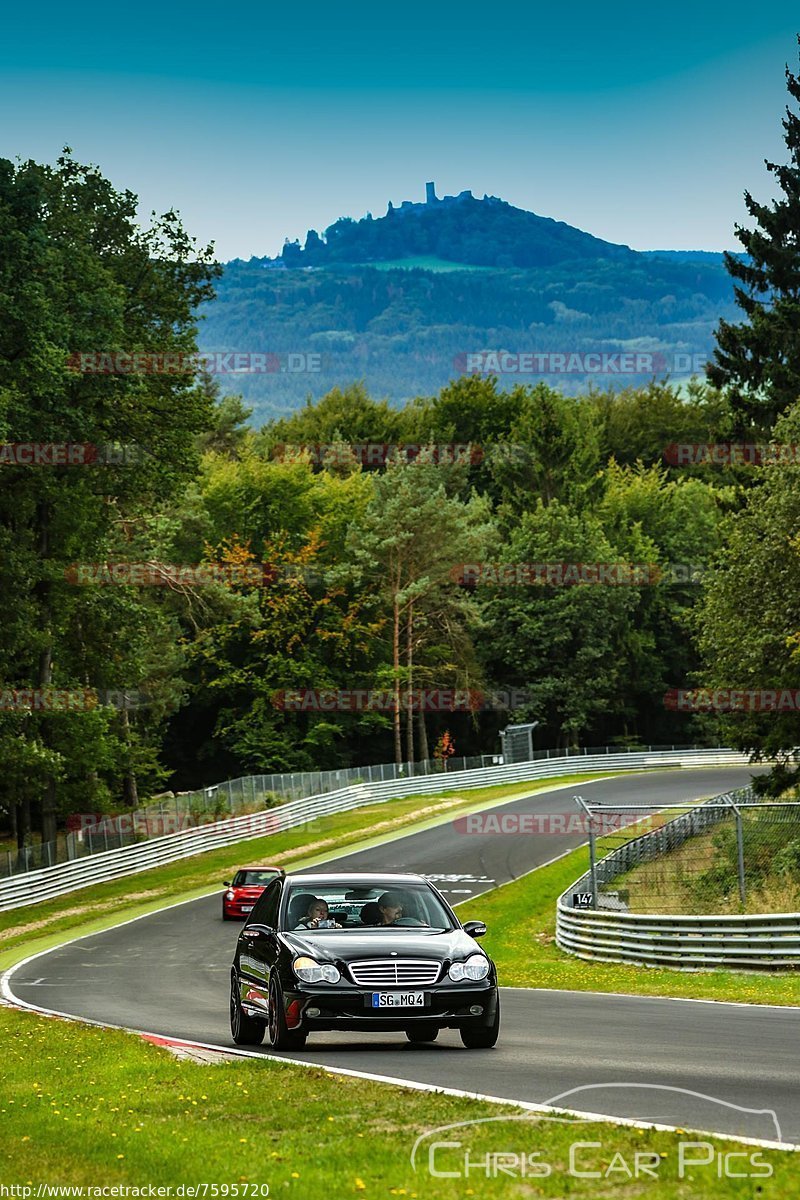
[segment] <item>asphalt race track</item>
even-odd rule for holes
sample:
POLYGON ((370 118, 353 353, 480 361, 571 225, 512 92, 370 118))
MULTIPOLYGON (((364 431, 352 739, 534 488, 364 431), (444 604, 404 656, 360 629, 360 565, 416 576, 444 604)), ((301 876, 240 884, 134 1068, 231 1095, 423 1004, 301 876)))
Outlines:
MULTIPOLYGON (((494 1051, 466 1051, 454 1031, 443 1031, 434 1045, 411 1046, 402 1035, 323 1033, 311 1037, 305 1049, 284 1057, 500 1097, 746 1136, 800 1143, 800 1010, 510 988, 502 990, 502 1035, 494 1051)), ((14 997, 27 1004, 98 1021, 230 1048, 228 1021, 229 968, 238 927, 221 921, 218 894, 85 938, 30 961, 15 971, 9 983, 14 997)), ((330 860, 337 868, 412 871, 431 876, 454 903, 518 877, 584 840, 583 835, 465 835, 448 823, 368 850, 330 860)), ((748 768, 717 768, 630 775, 533 795, 491 810, 496 813, 575 813, 574 792, 603 802, 676 802, 708 796, 749 782, 748 768)))

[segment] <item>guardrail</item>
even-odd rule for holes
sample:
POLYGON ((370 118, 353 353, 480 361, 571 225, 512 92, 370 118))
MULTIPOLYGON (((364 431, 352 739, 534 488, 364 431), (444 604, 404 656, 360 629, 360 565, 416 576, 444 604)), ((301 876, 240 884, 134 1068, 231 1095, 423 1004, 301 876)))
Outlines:
POLYGON ((634 963, 651 967, 664 966, 685 971, 724 967, 757 969, 796 968, 800 965, 800 914, 781 914, 750 916, 662 916, 588 910, 559 909, 557 923, 557 945, 578 957, 596 961, 634 963))
POLYGON ((652 832, 632 839, 599 861, 557 899, 556 944, 562 949, 585 960, 629 963, 688 971, 718 968, 784 969, 800 967, 800 914, 669 915, 622 912, 607 895, 608 907, 602 907, 604 896, 597 890, 628 870, 680 847, 687 839, 707 829, 731 812, 731 807, 750 807, 757 803, 750 788, 716 797, 652 832), (573 894, 591 894, 600 908, 574 908, 570 903, 573 894))
POLYGON ((641 751, 575 756, 400 779, 378 784, 362 784, 295 801, 257 813, 221 820, 119 849, 101 852, 78 860, 28 872, 0 882, 0 912, 63 895, 95 883, 120 878, 224 846, 294 828, 320 817, 414 794, 434 794, 572 774, 577 772, 590 774, 662 767, 684 767, 748 765, 747 755, 725 748, 657 752, 641 751))
MULTIPOLYGON (((53 842, 27 842, 15 851, 0 852, 0 879, 78 859, 90 854, 113 850, 203 824, 279 806, 297 800, 362 784, 382 783, 447 772, 468 771, 509 763, 622 753, 621 748, 597 747, 575 747, 565 750, 542 749, 521 755, 483 755, 417 762, 385 763, 337 769, 239 777, 190 792, 165 795, 147 804, 116 815, 74 814, 67 818, 68 830, 53 842)), ((631 752, 692 751, 696 745, 672 745, 638 746, 631 752)))

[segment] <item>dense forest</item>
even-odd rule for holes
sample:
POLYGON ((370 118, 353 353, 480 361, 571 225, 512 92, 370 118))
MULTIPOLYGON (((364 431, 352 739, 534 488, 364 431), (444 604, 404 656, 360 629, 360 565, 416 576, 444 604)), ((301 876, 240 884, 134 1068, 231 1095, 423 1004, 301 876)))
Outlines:
POLYGON ((279 269, 260 260, 227 264, 217 286, 216 300, 204 306, 199 345, 205 353, 266 351, 273 356, 274 370, 241 374, 227 381, 243 394, 258 423, 292 413, 310 397, 318 399, 335 386, 361 381, 373 396, 398 403, 438 391, 466 371, 467 355, 484 350, 586 355, 596 352, 651 352, 652 366, 634 376, 591 375, 580 362, 566 374, 544 361, 534 374, 521 369, 511 382, 546 383, 569 395, 585 391, 589 384, 617 388, 658 378, 684 379, 701 371, 713 352, 715 327, 720 317, 732 319, 735 309, 730 278, 720 262, 630 252, 627 258, 570 259, 536 268, 466 269, 447 271, 416 265, 343 265, 305 269, 279 269))
MULTIPOLYGON (((66 153, 55 167, 0 161, 0 556, 4 602, 0 611, 0 820, 22 845, 35 833, 50 839, 66 814, 128 807, 168 786, 187 789, 241 774, 420 759, 432 754, 497 752, 499 731, 509 722, 535 719, 540 747, 731 742, 776 760, 770 787, 794 778, 798 706, 687 704, 674 699, 697 687, 796 697, 800 686, 800 326, 800 120, 790 107, 785 126, 790 165, 772 168, 783 198, 765 207, 746 197, 754 229, 737 231, 744 253, 725 260, 738 299, 734 317, 720 321, 709 379, 681 391, 658 380, 571 396, 550 384, 465 374, 397 406, 347 378, 288 415, 257 421, 231 381, 195 372, 199 311, 208 306, 221 275, 210 248, 198 248, 171 211, 142 229, 135 198, 66 153), (81 356, 104 351, 128 361, 125 370, 86 369, 81 356)), ((374 272, 374 294, 353 280, 348 320, 365 325, 393 276, 374 272)), ((286 273, 300 317, 307 309, 303 287, 320 287, 319 305, 337 303, 324 278, 286 273)), ((647 274, 626 266, 630 304, 656 303, 647 274)), ((585 266, 583 313, 611 312, 614 301, 588 286, 585 266)), ((491 309, 491 284, 476 272, 473 299, 491 309)), ((703 274, 709 265, 676 261, 657 269, 703 274)), ((425 290, 437 280, 411 275, 409 287, 425 290)), ((800 105, 800 83, 789 75, 790 97, 800 105)), ((266 292, 279 285, 262 270, 266 292)))

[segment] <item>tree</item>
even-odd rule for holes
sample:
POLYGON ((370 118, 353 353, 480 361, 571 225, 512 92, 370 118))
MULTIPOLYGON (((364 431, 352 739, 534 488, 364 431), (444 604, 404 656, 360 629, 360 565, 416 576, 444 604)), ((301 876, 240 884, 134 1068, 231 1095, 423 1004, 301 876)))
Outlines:
POLYGON ((213 406, 212 424, 210 429, 200 435, 198 442, 201 451, 213 450, 231 457, 238 457, 252 434, 247 424, 254 411, 244 404, 241 396, 237 394, 221 395, 220 383, 207 372, 202 372, 197 386, 205 392, 213 406))
POLYGON ((262 431, 257 443, 265 455, 280 455, 284 446, 323 446, 342 441, 360 444, 383 444, 399 442, 402 429, 402 414, 383 401, 376 401, 371 398, 362 384, 354 384, 343 389, 336 387, 315 403, 310 400, 289 417, 278 421, 270 422, 262 431))
MULTIPOLYGON (((352 530, 350 545, 355 564, 385 598, 391 612, 391 638, 392 688, 394 693, 393 724, 395 761, 403 762, 401 734, 401 700, 403 685, 409 695, 414 688, 417 657, 426 640, 424 632, 434 629, 433 611, 441 613, 443 605, 463 602, 453 585, 453 567, 480 558, 492 532, 488 504, 476 496, 465 502, 447 493, 448 469, 422 459, 408 464, 394 464, 375 480, 374 497, 361 520, 352 530)), ((461 657, 456 641, 467 641, 465 628, 451 629, 448 648, 456 661, 461 657)), ((406 728, 407 761, 414 761, 413 719, 409 710, 406 728)))
POLYGON ((594 511, 621 560, 654 569, 650 584, 631 588, 635 603, 618 649, 624 666, 620 679, 622 738, 635 736, 646 742, 693 740, 689 733, 695 726, 684 715, 665 712, 664 696, 671 687, 684 685, 701 664, 691 619, 701 592, 703 574, 719 550, 721 513, 717 493, 699 479, 680 477, 674 480, 660 466, 623 468, 613 463, 605 473, 603 494, 594 511))
POLYGON ((182 779, 197 787, 210 772, 217 779, 226 775, 349 765, 352 750, 386 722, 375 713, 344 714, 340 720, 314 709, 295 711, 281 707, 280 694, 286 691, 349 688, 371 680, 379 660, 382 619, 374 596, 352 586, 341 566, 350 527, 358 522, 371 497, 371 478, 358 471, 348 475, 312 471, 307 461, 287 462, 260 457, 248 444, 237 461, 213 451, 205 455, 198 483, 187 490, 177 529, 195 528, 195 542, 187 544, 187 556, 268 564, 271 572, 264 586, 209 589, 206 597, 193 598, 195 621, 183 620, 189 665, 187 676, 189 702, 171 723, 167 750, 182 779))
MULTIPOLYGON (((735 325, 722 319, 716 332, 717 348, 707 375, 714 386, 726 389, 733 411, 744 425, 770 429, 778 415, 800 397, 800 116, 789 104, 782 125, 790 162, 782 166, 765 160, 768 171, 775 177, 783 197, 767 205, 756 202, 749 192, 745 192, 746 208, 757 225, 753 230, 736 226, 736 234, 744 249, 745 257, 725 254, 726 268, 735 282, 735 297, 747 320, 735 325)), ((786 67, 786 79, 791 101, 800 105, 800 79, 786 67)))
MULTIPOLYGON (((800 679, 800 467, 789 463, 760 468, 759 481, 748 491, 743 509, 727 518, 725 544, 716 567, 707 578, 697 620, 704 665, 696 680, 701 687, 753 693, 720 719, 727 742, 780 764, 771 781, 778 789, 800 778, 795 749, 800 743, 800 718, 797 702, 800 679), (783 696, 782 702, 768 700, 770 691, 783 696)), ((775 437, 792 443, 800 440, 800 405, 796 405, 776 424, 775 437)))
MULTIPOLYGON (((477 590, 483 601, 483 638, 487 670, 491 678, 520 689, 529 697, 524 715, 541 722, 551 745, 576 745, 584 735, 613 726, 623 711, 626 662, 622 651, 636 604, 635 587, 582 583, 548 586, 546 582, 511 586, 482 583, 477 590)), ((575 511, 555 499, 546 505, 540 498, 532 510, 524 513, 502 558, 508 564, 573 564, 616 563, 625 558, 608 539, 595 515, 575 511)))
POLYGON ((456 747, 449 730, 444 730, 437 740, 433 756, 435 761, 441 762, 443 772, 447 770, 447 764, 448 760, 455 752, 456 747))
POLYGON ((554 500, 583 502, 595 483, 600 463, 597 419, 590 409, 544 384, 520 389, 520 410, 509 431, 510 445, 508 454, 498 454, 492 459, 491 467, 505 511, 514 523, 518 514, 530 508, 531 495, 538 496, 546 505, 554 500))
POLYGON ((612 458, 619 464, 633 466, 639 460, 647 466, 663 463, 666 447, 673 443, 687 444, 717 442, 727 431, 725 424, 729 414, 722 397, 707 385, 692 381, 688 388, 688 395, 683 397, 678 388, 666 383, 653 382, 645 386, 605 392, 593 391, 577 402, 587 407, 595 414, 598 425, 601 456, 606 461, 612 458))
MULTIPOLYGON (((127 446, 136 449, 136 466, 126 465, 124 453, 107 465, 31 467, 5 464, 0 477, 0 541, 13 552, 2 557, 2 586, 16 598, 16 610, 0 612, 0 634, 4 643, 13 642, 15 653, 4 658, 2 677, 7 686, 26 687, 138 687, 136 648, 130 652, 118 627, 111 656, 86 655, 87 599, 64 581, 70 562, 97 560, 126 515, 173 495, 196 468, 195 437, 209 421, 209 399, 195 387, 190 357, 196 350, 197 306, 212 296, 215 274, 211 248, 197 249, 173 211, 155 218, 147 229, 137 225, 137 196, 115 190, 96 168, 79 165, 67 150, 54 167, 0 160, 0 428, 11 442, 127 446), (157 363, 168 354, 178 370, 117 371, 91 368, 98 354, 141 352, 157 363)), ((109 763, 130 719, 103 706, 103 713, 15 713, 18 731, 35 748, 38 763, 53 766, 33 798, 26 787, 21 803, 38 800, 42 839, 54 840, 58 811, 69 796, 69 784, 109 763)))

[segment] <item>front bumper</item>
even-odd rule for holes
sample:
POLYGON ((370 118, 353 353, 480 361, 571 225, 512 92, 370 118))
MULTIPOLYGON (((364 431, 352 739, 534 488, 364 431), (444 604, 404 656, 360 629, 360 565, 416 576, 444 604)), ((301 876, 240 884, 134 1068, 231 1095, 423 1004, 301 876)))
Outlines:
POLYGON ((491 1025, 495 1019, 498 1002, 498 991, 496 983, 485 981, 468 985, 446 984, 413 990, 423 990, 427 999, 424 1007, 390 1009, 369 1007, 367 1001, 375 989, 334 986, 327 988, 305 987, 283 993, 288 1027, 307 1031, 339 1029, 385 1031, 402 1029, 417 1024, 434 1024, 441 1028, 459 1028, 491 1025), (318 1015, 311 1015, 308 1010, 318 1010, 318 1015), (471 1008, 480 1008, 480 1013, 471 1012, 471 1008))

